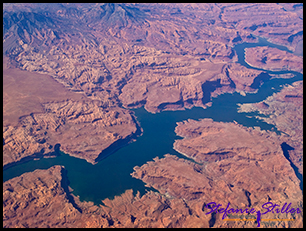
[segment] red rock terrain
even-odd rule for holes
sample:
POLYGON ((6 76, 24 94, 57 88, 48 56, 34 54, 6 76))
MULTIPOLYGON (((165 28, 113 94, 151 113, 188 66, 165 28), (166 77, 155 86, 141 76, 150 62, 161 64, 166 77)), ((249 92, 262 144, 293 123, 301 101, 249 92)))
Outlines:
MULTIPOLYGON (((162 159, 157 158, 140 167, 135 167, 132 176, 142 180, 149 186, 153 187, 163 194, 173 198, 183 198, 188 205, 195 210, 195 214, 202 219, 209 221, 210 227, 255 227, 254 223, 250 222, 226 221, 221 219, 222 215, 218 214, 214 217, 206 217, 201 211, 206 211, 203 204, 214 202, 227 205, 229 201, 233 207, 240 208, 253 207, 260 210, 262 205, 268 201, 279 204, 289 200, 297 206, 302 206, 302 192, 300 188, 300 181, 296 175, 289 161, 285 158, 282 147, 282 139, 273 133, 245 127, 234 123, 213 122, 210 118, 197 121, 190 120, 183 122, 179 122, 175 132, 184 138, 175 142, 173 146, 176 150, 202 164, 201 165, 169 155, 162 159)), ((265 223, 265 227, 302 227, 302 216, 296 220, 291 222, 277 222, 273 224, 265 223)), ((275 215, 271 213, 266 215, 264 219, 289 219, 288 216, 275 215)))
POLYGON ((275 145, 276 138, 268 140, 272 136, 275 134, 262 131, 258 131, 251 128, 244 128, 243 126, 233 123, 229 123, 215 122, 211 119, 204 119, 199 121, 190 120, 182 122, 178 122, 175 131, 177 135, 184 137, 184 139, 176 140, 173 148, 200 163, 219 161, 223 159, 234 158, 238 158, 256 159, 264 154, 269 150, 273 153, 276 153, 280 151, 280 145, 275 145), (239 157, 240 152, 244 153, 245 157, 239 157))
POLYGON ((66 182, 65 169, 59 165, 46 170, 36 170, 30 173, 26 173, 21 176, 10 180, 4 183, 3 188, 3 227, 50 227, 54 228, 67 227, 173 227, 208 226, 207 221, 203 221, 195 216, 190 215, 191 210, 182 199, 170 199, 151 191, 140 197, 139 193, 134 196, 131 189, 120 196, 116 197, 112 200, 107 199, 103 200, 104 206, 97 206, 90 202, 81 202, 70 193, 66 182))
POLYGON ((240 105, 239 112, 248 112, 257 111, 260 113, 257 117, 268 123, 273 124, 277 127, 278 130, 282 131, 285 135, 281 138, 294 149, 289 150, 291 160, 298 169, 301 174, 303 174, 303 81, 299 81, 284 87, 280 92, 276 93, 269 97, 265 100, 259 103, 251 104, 244 104, 240 105), (261 114, 266 116, 268 117, 261 116, 261 114))
MULTIPOLYGON (((298 55, 302 55, 303 33, 303 5, 291 3, 283 4, 193 4, 53 4, 3 4, 3 164, 5 168, 26 160, 56 153, 59 148, 69 154, 94 164, 113 147, 128 142, 141 133, 141 129, 128 109, 143 106, 150 112, 154 113, 166 110, 175 110, 200 106, 205 108, 211 104, 211 98, 226 92, 256 92, 252 84, 261 71, 248 69, 237 63, 237 56, 232 48, 236 43, 257 41, 255 36, 260 36, 287 47, 298 55)), ((292 207, 303 208, 302 191, 293 164, 302 174, 302 83, 295 83, 258 104, 240 106, 245 111, 257 111, 271 115, 266 121, 273 124, 285 134, 278 136, 274 133, 244 127, 233 123, 219 123, 206 119, 198 121, 190 120, 178 123, 175 132, 184 138, 174 142, 175 149, 199 163, 168 155, 161 159, 157 158, 139 167, 135 166, 132 176, 155 188, 158 192, 149 191, 141 196, 129 190, 112 200, 108 199, 103 200, 103 205, 97 206, 90 202, 82 202, 70 192, 64 167, 58 166, 23 174, 3 183, 3 227, 256 227, 255 221, 225 221, 220 214, 207 215, 206 204, 214 201, 225 206, 229 201, 234 208, 253 207, 258 210, 267 201, 279 204, 292 202, 292 207)), ((247 49, 247 61, 259 66, 257 60, 261 60, 261 68, 285 68, 302 72, 302 58, 268 48, 247 49), (256 51, 256 56, 249 56, 256 51)), ((261 227, 303 227, 302 214, 270 214, 261 218, 296 219, 292 221, 261 222, 261 227)))
POLYGON ((248 31, 254 35, 264 37, 273 43, 284 45, 293 51, 300 53, 297 49, 301 49, 300 43, 303 44, 303 28, 302 24, 303 20, 303 4, 295 3, 281 3, 277 4, 271 3, 265 3, 251 4, 247 7, 243 4, 240 3, 236 4, 229 4, 225 3, 220 6, 223 11, 221 15, 221 20, 226 23, 230 23, 235 24, 235 29, 238 30, 248 31))
MULTIPOLYGON (((228 221, 222 220, 220 214, 216 216, 206 215, 207 211, 206 204, 215 200, 225 205, 229 200, 234 207, 243 207, 250 202, 255 209, 259 208, 261 203, 268 201, 279 203, 290 200, 295 208, 301 206, 301 202, 297 199, 301 196, 300 191, 292 192, 287 188, 297 189, 293 181, 281 185, 277 193, 270 187, 268 180, 264 195, 254 195, 242 189, 247 180, 238 181, 237 185, 233 182, 226 184, 226 173, 214 178, 215 172, 209 173, 209 169, 194 163, 167 154, 165 158, 157 159, 141 167, 135 167, 134 176, 142 178, 147 183, 159 189, 162 194, 149 191, 141 197, 139 194, 133 195, 132 190, 128 190, 124 194, 117 196, 112 200, 107 199, 103 200, 104 205, 97 206, 90 202, 80 202, 78 198, 72 195, 68 186, 66 173, 64 168, 60 166, 55 166, 45 170, 37 170, 9 180, 3 184, 3 227, 95 227, 230 227, 256 227, 253 221, 228 221), (239 201, 244 203, 237 203, 233 201, 238 195, 239 201), (228 200, 224 200, 224 194, 228 194, 228 200), (162 176, 159 175, 162 170, 162 176)), ((277 222, 277 227, 302 227, 301 214, 297 214, 293 222, 277 222)), ((290 215, 269 215, 264 218, 271 218, 291 219, 290 215)), ((279 165, 280 182, 282 177, 281 172, 285 172, 287 167, 279 165)), ((270 227, 269 222, 261 221, 261 227, 270 227)), ((274 165, 281 164, 279 160, 274 165)))
POLYGON ((4 117, 3 138, 3 165, 6 165, 23 160, 28 157, 39 157, 54 151, 55 144, 60 144, 62 150, 71 155, 85 159, 91 163, 95 163, 100 153, 117 141, 132 138, 136 132, 137 128, 132 115, 129 111, 118 107, 110 107, 102 102, 91 100, 80 94, 76 93, 70 91, 54 80, 49 76, 38 74, 33 74, 13 68, 7 68, 4 62, 3 95, 3 113, 4 117))
MULTIPOLYGON (((261 161, 242 159, 234 161, 227 159, 200 165, 167 154, 164 158, 160 159, 156 158, 143 166, 134 168, 135 172, 132 175, 137 178, 141 179, 150 186, 154 187, 167 197, 173 199, 181 198, 190 209, 190 213, 191 217, 195 216, 195 223, 191 223, 188 227, 196 227, 196 223, 201 227, 256 227, 255 221, 230 221, 222 220, 223 214, 205 214, 211 210, 205 206, 211 202, 221 203, 224 208, 228 203, 235 208, 246 208, 251 207, 257 210, 262 210, 261 206, 268 201, 275 203, 280 204, 288 200, 297 207, 302 207, 302 194, 296 180, 288 181, 287 178, 295 177, 293 171, 285 158, 273 156, 269 158, 267 162, 261 161), (205 224, 200 222, 205 220, 205 224)), ((300 215, 298 219, 292 222, 276 222, 272 227, 302 227, 302 218, 300 215)), ((271 213, 261 217, 267 219, 289 219, 290 216, 283 214, 276 215, 271 213)), ((265 227, 269 227, 269 224, 260 223, 265 227)))
MULTIPOLYGON (((233 29, 221 30, 223 24, 218 23, 219 5, 190 5, 180 14, 182 6, 162 5, 97 5, 89 4, 84 7, 77 4, 70 6, 44 4, 38 5, 43 11, 37 11, 35 4, 4 4, 4 53, 10 57, 9 62, 11 68, 4 71, 4 121, 14 119, 15 127, 4 127, 4 136, 5 164, 12 163, 32 154, 45 152, 59 141, 62 149, 72 155, 83 158, 93 163, 101 152, 116 141, 124 140, 137 131, 129 112, 119 109, 120 105, 130 108, 144 106, 149 112, 157 112, 163 110, 172 110, 209 105, 211 97, 226 92, 243 91, 254 91, 250 86, 260 72, 247 69, 233 62, 237 59, 235 53, 231 48, 233 38, 236 34, 233 29), (18 72, 14 67, 28 71, 38 78, 38 73, 46 75, 37 85, 37 79, 19 79, 15 90, 12 81, 16 81, 18 75, 28 75, 27 72, 18 72), (98 18, 105 13, 110 15, 101 19, 107 25, 102 28, 98 18), (206 83, 216 85, 212 92, 202 86, 206 83), (63 85, 49 84, 51 80, 46 73, 63 85), (165 19, 169 13, 174 17, 172 23, 165 19), (27 92, 37 90, 33 99, 27 92), (205 33, 199 31, 203 29, 202 23, 208 26, 205 33), (7 75, 13 76, 14 80, 7 80, 7 75), (163 45, 161 38, 169 45, 163 45), (112 25, 122 24, 121 28, 112 25), (22 119, 17 127, 16 121, 22 119), (122 16, 121 12, 125 12, 127 16, 122 16), (38 116, 35 112, 44 113, 38 116), (145 7, 151 7, 149 12, 145 7), (59 29, 66 28, 66 32, 59 29), (49 85, 48 90, 44 86, 49 85)), ((241 37, 247 41, 248 37, 241 37)))
MULTIPOLYGON (((257 41, 251 33, 273 39, 286 36, 277 34, 275 30, 290 31, 285 35, 294 37, 291 42, 286 41, 285 45, 292 46, 300 40, 300 35, 295 36, 296 29, 302 27, 302 21, 299 17, 299 6, 293 7, 292 11, 285 11, 283 7, 277 4, 252 4, 247 7, 243 4, 122 4, 74 4, 70 5, 60 4, 53 5, 51 10, 48 4, 38 5, 43 11, 36 11, 36 3, 4 6, 4 49, 21 69, 33 72, 47 73, 72 91, 82 92, 92 99, 98 100, 113 105, 121 104, 132 107, 145 105, 146 109, 152 112, 168 109, 181 109, 193 105, 202 106, 201 101, 203 94, 201 87, 206 81, 220 81, 222 92, 226 91, 241 90, 230 85, 232 80, 236 86, 247 86, 242 78, 234 80, 227 76, 222 77, 222 64, 235 62, 237 58, 231 47, 240 41, 257 41), (260 23, 266 19, 272 22, 262 27, 274 32, 261 34, 248 27, 248 23, 260 23), (28 16, 34 24, 33 28, 28 28, 24 26, 28 16), (15 21, 17 17, 16 27, 10 27, 15 21), (60 28, 66 28, 65 32, 60 28), (14 43, 9 42, 15 39, 14 43), (163 98, 158 96, 162 94, 163 98)), ((237 64, 237 71, 243 72, 244 68, 237 64)))
POLYGON ((165 71, 167 64, 159 65, 153 67, 144 68, 134 73, 135 78, 131 79, 122 89, 122 94, 118 97, 123 103, 123 105, 129 108, 138 107, 145 103, 145 108, 150 112, 157 112, 163 110, 171 110, 188 108, 194 105, 201 106, 211 101, 211 97, 207 98, 204 96, 212 90, 203 88, 204 83, 218 84, 216 88, 210 95, 215 97, 224 92, 240 91, 243 92, 255 92, 251 87, 254 80, 261 72, 254 70, 250 70, 238 64, 227 64, 221 63, 215 64, 193 60, 185 58, 169 71, 165 71), (233 88, 233 83, 236 87, 236 89, 233 88))
POLYGON ((245 48, 245 61, 251 66, 267 70, 278 71, 294 71, 298 72, 303 73, 303 58, 292 54, 288 52, 280 50, 276 48, 267 47, 262 47, 245 48))

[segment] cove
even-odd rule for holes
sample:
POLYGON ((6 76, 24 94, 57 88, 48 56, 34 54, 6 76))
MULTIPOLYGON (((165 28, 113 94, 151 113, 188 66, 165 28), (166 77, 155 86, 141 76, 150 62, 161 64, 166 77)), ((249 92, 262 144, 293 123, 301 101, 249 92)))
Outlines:
MULTIPOLYGON (((46 169, 55 165, 63 165, 67 171, 67 176, 69 181, 69 185, 73 190, 73 194, 79 196, 81 201, 92 201, 96 204, 101 204, 101 200, 108 198, 112 199, 114 196, 122 194, 126 189, 133 189, 135 194, 138 190, 142 196, 147 189, 141 180, 135 179, 130 176, 134 166, 140 166, 156 157, 162 158, 167 153, 178 156, 180 158, 187 158, 174 150, 173 145, 175 139, 180 139, 174 132, 176 122, 189 119, 194 119, 211 118, 215 121, 230 122, 236 121, 240 124, 249 127, 257 126, 265 130, 271 130, 280 133, 274 126, 254 117, 255 113, 237 113, 237 103, 253 103, 261 101, 276 92, 280 91, 284 85, 292 83, 296 81, 303 80, 303 75, 299 73, 290 71, 275 72, 262 70, 266 73, 276 74, 293 73, 295 77, 288 79, 273 79, 259 80, 258 89, 256 93, 243 96, 238 93, 226 93, 212 99, 212 106, 206 109, 195 107, 181 111, 166 111, 152 115, 143 108, 134 109, 135 116, 143 130, 143 134, 134 142, 122 147, 95 165, 90 164, 84 160, 73 157, 61 152, 56 158, 44 158, 37 160, 31 160, 27 162, 18 164, 3 171, 3 181, 6 181, 21 174, 39 169, 46 169)), ((264 40, 259 40, 259 43, 244 43, 236 45, 234 49, 238 55, 238 62, 244 66, 248 65, 244 61, 243 51, 245 47, 257 46, 266 44, 264 40)))

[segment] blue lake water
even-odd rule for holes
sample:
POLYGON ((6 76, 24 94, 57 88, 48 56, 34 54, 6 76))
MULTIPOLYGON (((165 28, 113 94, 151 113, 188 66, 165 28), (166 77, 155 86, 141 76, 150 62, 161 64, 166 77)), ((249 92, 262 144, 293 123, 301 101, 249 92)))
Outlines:
MULTIPOLYGON (((36 169, 46 169, 56 165, 63 165, 67 171, 67 175, 69 180, 69 186, 74 190, 72 194, 80 196, 81 201, 92 201, 96 204, 101 204, 101 200, 119 195, 128 189, 133 189, 135 194, 138 190, 141 194, 145 193, 146 189, 143 182, 130 176, 133 171, 134 166, 140 166, 151 160, 157 156, 161 158, 167 153, 175 155, 181 158, 187 158, 173 150, 173 144, 175 139, 180 139, 176 135, 174 131, 177 122, 189 119, 194 119, 211 118, 215 121, 231 122, 234 120, 245 126, 251 127, 258 126, 262 129, 269 130, 273 129, 274 131, 279 133, 275 127, 253 117, 246 117, 257 113, 237 113, 237 103, 252 103, 261 101, 276 92, 280 91, 285 84, 289 84, 303 79, 303 75, 299 73, 286 71, 279 72, 265 71, 267 73, 279 74, 288 73, 293 73, 295 77, 288 79, 270 79, 263 83, 258 84, 260 87, 256 94, 247 94, 243 96, 238 93, 231 94, 227 93, 212 99, 212 106, 206 109, 196 107, 182 111, 167 111, 155 114, 148 113, 143 107, 138 109, 133 110, 143 130, 142 136, 138 137, 136 141, 121 148, 95 165, 90 164, 84 160, 73 157, 63 153, 59 156, 55 158, 43 158, 39 160, 32 160, 9 168, 3 171, 3 181, 7 180, 20 175, 26 172, 34 171, 36 169)), ((269 43, 264 39, 260 38, 258 43, 245 43, 236 45, 234 49, 238 55, 238 62, 249 68, 253 68, 244 62, 244 55, 243 51, 245 47, 266 46, 270 46, 289 51, 285 47, 269 43)))

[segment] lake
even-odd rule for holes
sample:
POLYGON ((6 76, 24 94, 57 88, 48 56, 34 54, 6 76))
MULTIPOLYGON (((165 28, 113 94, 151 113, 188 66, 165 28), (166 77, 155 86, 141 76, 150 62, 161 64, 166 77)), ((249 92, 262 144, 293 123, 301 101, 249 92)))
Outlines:
MULTIPOLYGON (((167 111, 155 114, 148 113, 143 107, 133 110, 143 130, 142 136, 138 137, 136 141, 121 148, 95 165, 90 164, 84 160, 73 157, 61 152, 61 155, 55 158, 44 158, 37 160, 32 160, 9 168, 3 171, 3 182, 27 172, 33 171, 36 169, 47 169, 54 165, 63 165, 67 171, 67 175, 69 180, 69 186, 74 190, 73 194, 79 196, 81 201, 92 201, 96 204, 101 204, 101 200, 108 198, 112 199, 115 195, 119 195, 128 189, 133 189, 135 194, 138 191, 143 195, 147 189, 142 181, 131 177, 130 175, 133 171, 133 167, 137 165, 140 166, 151 160, 157 156, 161 158, 167 153, 175 155, 181 158, 188 158, 173 150, 173 144, 175 139, 181 139, 175 135, 174 130, 177 122, 189 119, 194 119, 211 118, 215 121, 230 122, 236 121, 240 124, 249 127, 257 126, 265 130, 271 130, 280 133, 274 126, 266 123, 253 117, 256 113, 237 113, 237 103, 253 103, 261 101, 276 92, 279 92, 285 84, 290 84, 296 81, 303 80, 303 75, 299 73, 291 71, 264 71, 269 74, 278 74, 293 73, 295 77, 288 79, 270 79, 264 82, 259 79, 258 86, 261 86, 256 93, 243 96, 238 93, 231 94, 227 93, 212 99, 212 106, 206 109, 195 107, 181 111, 167 111)), ((238 56, 238 62, 246 67, 259 70, 261 69, 250 67, 244 60, 244 48, 248 47, 263 46, 269 46, 288 51, 286 47, 273 44, 260 37, 258 43, 244 43, 236 45, 234 48, 238 56)))

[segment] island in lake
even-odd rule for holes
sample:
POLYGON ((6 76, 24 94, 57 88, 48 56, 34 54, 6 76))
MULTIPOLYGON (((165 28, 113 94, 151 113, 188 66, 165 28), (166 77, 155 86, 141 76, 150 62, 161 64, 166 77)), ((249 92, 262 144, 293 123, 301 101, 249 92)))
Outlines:
POLYGON ((175 227, 233 228, 272 227, 303 227, 303 5, 298 3, 179 3, 146 4, 86 3, 3 3, 3 227, 53 227, 175 227), (224 219, 220 210, 209 214, 211 201, 224 206, 230 203, 232 209, 254 209, 262 212, 259 225, 259 219, 224 219), (282 212, 265 213, 264 203, 277 204, 282 212), (289 204, 302 212, 286 212, 284 206, 289 204))

